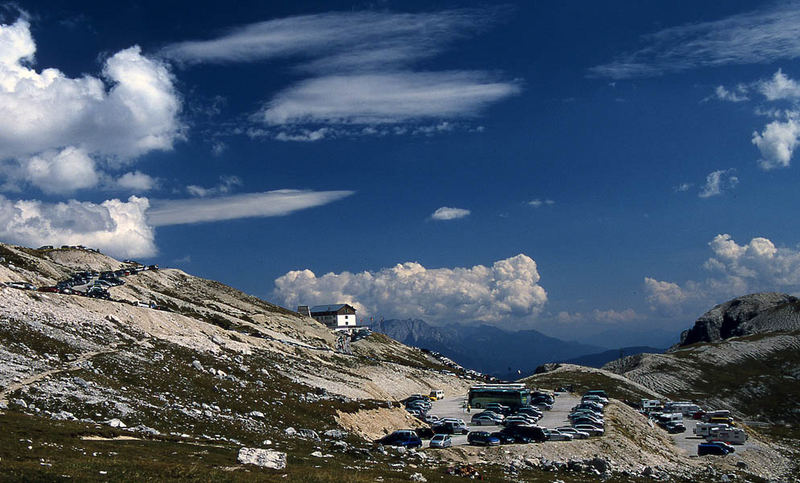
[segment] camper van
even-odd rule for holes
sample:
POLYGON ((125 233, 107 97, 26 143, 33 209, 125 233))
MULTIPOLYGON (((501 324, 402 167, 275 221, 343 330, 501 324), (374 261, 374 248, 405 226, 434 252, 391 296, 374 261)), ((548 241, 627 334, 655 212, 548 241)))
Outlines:
POLYGON ((683 422, 683 414, 679 412, 673 413, 660 413, 655 416, 655 419, 660 423, 679 422, 683 422))
POLYGON ((681 412, 685 416, 690 416, 702 409, 697 405, 689 402, 671 402, 664 405, 664 411, 671 412, 681 412))
POLYGON ((705 413, 702 417, 703 420, 707 422, 711 420, 711 418, 719 417, 724 418, 730 418, 731 414, 729 410, 712 410, 705 413))
POLYGON ((440 400, 444 398, 444 391, 442 390, 432 390, 429 395, 430 400, 440 400))
POLYGON ((695 427, 693 431, 695 435, 702 437, 706 437, 710 435, 713 429, 727 429, 730 427, 726 424, 706 423, 698 423, 695 427))
POLYGON ((641 405, 642 409, 647 412, 655 410, 660 410, 662 406, 661 405, 661 401, 657 400, 641 399, 641 405))
POLYGON ((722 441, 734 444, 744 444, 747 439, 747 435, 744 430, 736 428, 722 428, 711 430, 709 436, 705 436, 707 440, 711 440, 722 441))

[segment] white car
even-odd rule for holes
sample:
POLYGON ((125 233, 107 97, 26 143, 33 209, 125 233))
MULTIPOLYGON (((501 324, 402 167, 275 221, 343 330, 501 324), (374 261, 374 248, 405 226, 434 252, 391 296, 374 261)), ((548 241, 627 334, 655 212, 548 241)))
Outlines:
POLYGON ((576 430, 587 433, 591 436, 602 436, 604 433, 604 429, 595 427, 591 425, 585 424, 578 424, 573 426, 576 430))
POLYGON ((429 447, 434 448, 446 448, 452 446, 452 440, 450 435, 446 434, 435 434, 429 443, 429 447))
POLYGON ((588 439, 590 435, 586 432, 577 430, 577 429, 570 427, 560 427, 555 429, 564 434, 568 434, 573 436, 573 439, 588 439))
POLYGON ((471 424, 479 426, 484 425, 498 425, 502 423, 503 417, 491 412, 486 411, 475 415, 471 418, 471 424))

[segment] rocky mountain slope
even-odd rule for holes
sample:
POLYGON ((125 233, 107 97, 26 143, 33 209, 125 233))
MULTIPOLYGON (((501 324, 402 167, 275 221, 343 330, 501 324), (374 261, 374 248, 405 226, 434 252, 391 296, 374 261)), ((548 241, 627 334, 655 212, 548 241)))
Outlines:
POLYGON ((699 318, 693 327, 682 334, 681 342, 663 354, 642 354, 611 362, 604 368, 676 400, 696 400, 710 406, 729 409, 739 416, 752 421, 796 427, 800 424, 800 407, 797 403, 797 396, 800 392, 800 300, 786 294, 764 293, 742 296, 717 306, 699 318))
POLYGON ((560 340, 546 335, 534 330, 508 331, 488 325, 470 326, 455 325, 433 326, 421 320, 408 319, 404 320, 393 319, 377 323, 372 326, 373 330, 383 333, 407 345, 433 350, 443 354, 462 365, 502 378, 517 378, 521 374, 530 374, 541 364, 570 358, 600 351, 599 347, 560 340))
MULTIPOLYGON (((435 388, 451 393, 464 392, 470 381, 442 372, 452 370, 423 353, 376 333, 350 344, 350 351, 338 351, 337 335, 316 321, 242 293, 219 283, 194 277, 179 270, 163 269, 126 276, 124 285, 109 289, 113 301, 0 287, 0 411, 0 426, 11 429, 0 436, 0 463, 6 476, 36 475, 48 480, 63 474, 85 479, 93 471, 116 471, 117 478, 136 479, 160 474, 150 460, 165 460, 179 472, 187 470, 185 450, 177 451, 181 458, 164 457, 166 449, 185 442, 198 447, 195 463, 209 471, 207 479, 229 479, 221 466, 210 463, 222 458, 237 471, 236 453, 242 446, 265 447, 289 453, 290 473, 302 478, 321 472, 315 450, 327 454, 336 446, 342 455, 325 475, 361 460, 364 441, 351 433, 342 433, 340 421, 353 419, 351 415, 381 408, 388 413, 386 431, 417 424, 393 401, 435 388), (103 443, 82 441, 86 438, 123 437, 146 442, 135 448, 115 443, 113 451, 127 458, 85 459, 85 446, 103 447, 103 443), (132 305, 135 300, 157 303, 165 311, 132 305), (19 459, 22 450, 40 456, 19 459), (214 453, 207 462, 202 451, 214 453)), ((99 253, 80 249, 35 250, 0 244, 0 282, 22 281, 49 287, 77 270, 114 270, 127 265, 99 253)), ((376 462, 364 466, 366 476, 376 462)))

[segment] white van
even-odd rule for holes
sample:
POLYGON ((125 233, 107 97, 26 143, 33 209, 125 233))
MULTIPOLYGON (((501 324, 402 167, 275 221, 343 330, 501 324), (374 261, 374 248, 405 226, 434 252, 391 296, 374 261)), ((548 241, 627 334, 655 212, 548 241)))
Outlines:
POLYGON ((693 431, 697 436, 706 437, 710 435, 712 430, 717 429, 727 429, 730 427, 726 424, 706 423, 697 423, 693 431))
POLYGON ((656 410, 661 408, 661 401, 657 400, 642 399, 641 402, 642 409, 646 411, 656 410))
POLYGON ((720 429, 716 428, 711 430, 709 436, 705 436, 707 440, 715 440, 722 441, 734 444, 744 444, 748 437, 744 430, 737 428, 728 428, 720 429))
POLYGON ((430 399, 433 400, 440 400, 444 398, 444 391, 442 390, 432 390, 429 395, 430 399))

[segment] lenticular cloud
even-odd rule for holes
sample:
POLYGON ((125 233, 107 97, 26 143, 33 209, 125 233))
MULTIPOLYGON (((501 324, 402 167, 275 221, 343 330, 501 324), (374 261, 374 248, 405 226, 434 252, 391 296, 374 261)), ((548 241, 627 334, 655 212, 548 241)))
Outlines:
POLYGON ((445 268, 429 269, 416 262, 407 262, 377 271, 330 273, 318 277, 310 270, 291 271, 275 280, 275 296, 288 306, 336 303, 349 303, 357 308, 360 315, 394 317, 413 317, 435 322, 491 322, 508 318, 523 318, 536 316, 542 309, 547 300, 546 291, 538 283, 540 279, 535 260, 523 254, 493 263, 491 267, 479 265, 469 268, 445 268))

